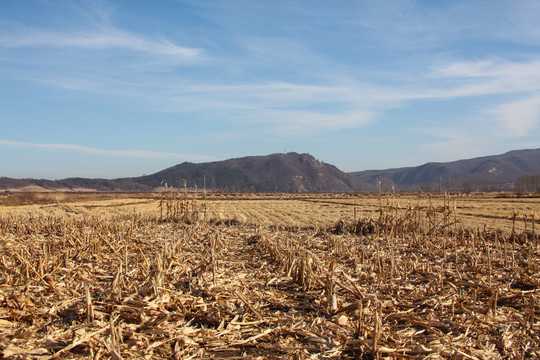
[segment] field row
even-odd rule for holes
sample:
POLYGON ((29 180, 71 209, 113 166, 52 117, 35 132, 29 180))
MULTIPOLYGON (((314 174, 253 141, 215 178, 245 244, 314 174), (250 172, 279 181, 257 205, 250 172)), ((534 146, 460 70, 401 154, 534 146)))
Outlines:
MULTIPOLYGON (((381 211, 388 208, 393 208, 403 214, 411 208, 421 209, 451 207, 455 212, 463 228, 484 228, 488 230, 519 231, 532 231, 533 224, 540 228, 540 198, 524 198, 481 196, 434 196, 430 197, 423 195, 383 195, 323 194, 319 195, 309 194, 292 195, 288 194, 209 194, 203 198, 202 194, 188 196, 202 209, 199 213, 207 219, 236 220, 244 223, 265 225, 307 227, 329 227, 339 219, 376 218, 381 211)), ((0 206, 0 215, 35 216, 97 216, 105 218, 112 218, 131 213, 136 213, 145 216, 154 216, 163 212, 165 199, 182 196, 181 194, 141 194, 137 195, 121 194, 116 198, 112 195, 101 195, 105 198, 94 200, 92 195, 71 194, 35 194, 37 203, 14 206, 0 206)))

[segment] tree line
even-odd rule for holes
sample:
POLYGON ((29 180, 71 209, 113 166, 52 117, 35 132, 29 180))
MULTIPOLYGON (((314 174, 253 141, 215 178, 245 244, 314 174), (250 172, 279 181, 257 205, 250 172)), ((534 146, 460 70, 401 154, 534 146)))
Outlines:
MULTIPOLYGON (((540 193, 540 174, 536 175, 525 175, 521 176, 514 182, 508 182, 504 183, 498 182, 466 181, 461 183, 449 180, 445 183, 415 184, 416 185, 395 185, 394 190, 398 192, 415 192, 420 191, 428 193, 449 192, 462 192, 466 193, 477 192, 515 192, 519 194, 532 193, 540 193)), ((382 192, 390 192, 392 184, 384 184, 382 187, 382 192)))
POLYGON ((521 193, 540 193, 540 174, 536 175, 528 175, 520 176, 517 180, 515 184, 515 188, 516 192, 521 193))

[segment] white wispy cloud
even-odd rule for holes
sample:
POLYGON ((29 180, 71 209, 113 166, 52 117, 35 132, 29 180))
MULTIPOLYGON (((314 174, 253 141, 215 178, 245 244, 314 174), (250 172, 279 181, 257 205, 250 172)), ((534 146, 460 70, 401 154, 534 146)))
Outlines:
POLYGON ((305 137, 330 131, 361 127, 373 121, 383 105, 387 106, 393 101, 376 91, 349 84, 332 84, 322 85, 271 82, 267 83, 240 85, 185 85, 180 88, 166 91, 167 95, 161 96, 155 99, 159 105, 155 111, 186 112, 208 112, 232 125, 241 125, 260 126, 270 133, 300 137, 305 137))
MULTIPOLYGON (((378 120, 380 115, 391 109, 419 100, 450 99, 505 94, 520 95, 530 111, 521 110, 522 119, 534 119, 534 107, 528 100, 531 92, 540 91, 540 60, 514 61, 488 57, 475 61, 450 61, 434 65, 424 58, 416 67, 432 69, 411 77, 417 68, 397 67, 391 81, 377 85, 363 78, 368 71, 359 70, 362 66, 344 67, 329 54, 323 54, 297 36, 289 36, 282 26, 280 35, 243 34, 231 41, 242 48, 237 54, 220 57, 201 48, 181 46, 166 38, 145 36, 119 28, 112 23, 112 10, 95 8, 95 18, 85 28, 67 32, 33 29, 0 35, 0 47, 48 49, 67 48, 78 55, 65 62, 58 56, 36 58, 35 63, 42 62, 44 67, 35 66, 25 69, 24 79, 44 85, 69 90, 85 91, 110 98, 135 99, 128 105, 152 112, 198 113, 209 118, 213 116, 232 126, 263 124, 264 130, 282 134, 308 136, 329 131, 361 127, 378 120), (190 61, 196 62, 207 57, 214 57, 207 68, 198 68, 192 72, 171 72, 164 75, 155 70, 160 66, 190 61), (127 51, 134 56, 124 64, 124 54, 107 56, 106 61, 76 62, 89 51, 102 50, 103 54, 115 49, 127 51), (149 70, 147 75, 139 73, 140 68, 149 70), (231 75, 219 67, 239 74, 231 75)), ((412 1, 392 1, 381 7, 387 10, 380 16, 381 5, 366 5, 366 11, 344 13, 325 7, 335 19, 343 17, 348 25, 340 31, 371 27, 388 42, 401 42, 406 45, 397 49, 404 51, 409 45, 398 33, 415 43, 436 45, 452 29, 449 36, 458 37, 466 30, 468 21, 461 20, 463 15, 470 14, 472 5, 444 6, 444 10, 425 16, 412 1), (452 14, 447 20, 446 9, 452 14)), ((491 113, 503 126, 511 126, 516 136, 531 128, 532 120, 510 121, 510 109, 518 110, 510 103, 506 109, 502 106, 491 113)), ((214 5, 201 5, 227 25, 236 26, 227 14, 228 2, 221 2, 217 12, 214 5)), ((298 24, 287 24, 287 29, 299 27, 306 31, 315 29, 310 21, 298 24)), ((328 21, 318 10, 307 20, 328 21)), ((245 11, 241 5, 231 5, 237 11, 245 11)), ((242 18, 250 19, 250 11, 243 13, 242 18)), ((262 20, 267 11, 258 12, 262 20)), ((268 7, 279 13, 279 8, 268 7)))
POLYGON ((468 118, 456 125, 455 123, 447 124, 441 124, 441 126, 418 129, 417 131, 427 136, 431 140, 422 146, 433 155, 446 156, 445 160, 451 160, 466 157, 470 154, 482 154, 487 155, 494 150, 486 150, 500 147, 501 151, 505 148, 505 144, 518 141, 518 148, 536 148, 540 146, 540 142, 531 139, 530 135, 535 133, 540 127, 540 95, 529 97, 507 102, 467 115, 468 118))
POLYGON ((449 161, 467 157, 471 154, 482 154, 487 145, 489 145, 490 141, 479 139, 473 134, 463 130, 446 127, 440 127, 442 128, 427 129, 423 129, 424 132, 433 136, 432 141, 420 146, 427 152, 431 154, 433 161, 449 161))
POLYGON ((31 149, 41 151, 70 151, 94 155, 113 157, 119 157, 145 159, 170 159, 188 161, 195 161, 199 162, 204 161, 214 161, 219 159, 214 157, 194 154, 185 154, 149 151, 143 150, 110 150, 78 145, 66 144, 38 143, 21 142, 17 141, 0 140, 0 145, 3 146, 25 149, 31 149))
POLYGON ((519 61, 497 60, 490 59, 468 62, 453 62, 437 68, 428 76, 441 82, 444 88, 432 92, 433 97, 454 97, 477 96, 497 94, 522 93, 540 90, 540 60, 526 61, 517 62, 519 61))
POLYGON ((176 45, 165 39, 150 39, 125 31, 112 27, 103 27, 88 31, 66 32, 46 31, 38 29, 8 36, 0 36, 0 47, 69 47, 85 49, 99 49, 104 50, 118 48, 123 49, 156 55, 177 56, 185 58, 194 58, 202 54, 200 49, 176 45))
MULTIPOLYGON (((0 50, 4 49, 5 60, 13 64, 24 64, 26 69, 41 67, 51 69, 61 69, 66 73, 78 69, 90 74, 107 69, 117 71, 121 68, 137 67, 138 71, 147 69, 152 70, 172 67, 199 62, 205 58, 202 48, 179 44, 159 31, 153 34, 139 32, 117 26, 115 22, 115 6, 109 2, 69 2, 57 7, 64 18, 52 19, 32 25, 11 20, 0 22, 0 50)), ((49 4, 44 8, 54 8, 56 4, 49 4)))
POLYGON ((494 120, 502 125, 505 131, 501 132, 502 137, 519 137, 528 135, 529 133, 540 125, 540 97, 538 94, 537 96, 503 104, 496 107, 488 111, 487 114, 493 116, 494 120))
MULTIPOLYGON (((440 88, 433 88, 424 95, 427 97, 453 99, 483 97, 505 96, 495 101, 490 101, 474 114, 469 114, 469 123, 474 124, 490 125, 482 131, 472 130, 472 134, 481 133, 488 140, 483 142, 488 144, 494 141, 500 141, 527 136, 540 125, 540 60, 514 61, 499 59, 485 59, 474 61, 460 61, 449 63, 436 69, 428 76, 440 82, 440 88)), ((462 134, 440 145, 444 146, 452 143, 457 148, 468 148, 475 147, 474 143, 482 143, 478 136, 462 134), (464 147, 464 142, 471 143, 464 147)))

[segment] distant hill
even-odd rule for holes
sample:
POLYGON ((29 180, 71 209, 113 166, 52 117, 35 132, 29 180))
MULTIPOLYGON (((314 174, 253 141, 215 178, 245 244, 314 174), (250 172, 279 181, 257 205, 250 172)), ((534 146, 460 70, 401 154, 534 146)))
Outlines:
POLYGON ((48 191, 76 191, 83 192, 87 191, 110 192, 152 191, 154 189, 146 185, 137 183, 128 178, 116 179, 112 180, 106 179, 68 178, 60 180, 30 179, 16 179, 5 177, 0 177, 0 190, 23 191, 35 191, 39 192, 48 191))
POLYGON ((253 156, 198 164, 186 162, 147 176, 115 179, 111 180, 103 179, 70 178, 59 180, 12 179, 0 176, 0 189, 40 191, 153 191, 166 184, 175 188, 183 189, 185 180, 188 187, 192 188, 196 186, 201 190, 206 184, 206 189, 210 191, 293 192, 366 192, 375 191, 376 187, 343 172, 332 165, 320 162, 308 154, 289 153, 264 156, 253 156))
POLYGON ((348 173, 361 180, 376 186, 379 179, 384 188, 388 189, 393 185, 399 190, 415 190, 419 187, 425 190, 434 190, 438 187, 440 175, 442 189, 460 191, 491 190, 498 188, 502 190, 512 189, 512 185, 520 176, 540 174, 540 149, 532 149, 528 150, 517 150, 508 152, 501 155, 489 156, 443 163, 430 162, 420 166, 382 170, 371 170, 348 173))
POLYGON ((172 167, 151 175, 131 179, 135 182, 152 187, 159 187, 164 180, 170 187, 183 188, 185 179, 189 187, 195 184, 201 189, 206 181, 206 189, 226 191, 277 192, 363 192, 374 191, 375 187, 351 176, 339 170, 335 166, 320 162, 310 155, 291 152, 286 154, 274 154, 266 156, 252 156, 213 162, 196 164, 187 162, 172 167))

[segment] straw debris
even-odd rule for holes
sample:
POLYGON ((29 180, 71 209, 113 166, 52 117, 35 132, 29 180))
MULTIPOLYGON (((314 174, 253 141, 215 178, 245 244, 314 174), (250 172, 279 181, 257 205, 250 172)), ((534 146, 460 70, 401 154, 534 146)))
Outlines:
POLYGON ((390 203, 362 219, 354 209, 354 220, 337 219, 335 226, 326 229, 270 226, 237 222, 217 221, 200 209, 205 205, 186 193, 165 193, 154 215, 133 212, 111 218, 95 216, 0 216, 0 351, 4 359, 129 358, 159 359, 264 358, 316 359, 331 358, 371 359, 501 359, 540 358, 540 255, 534 215, 529 216, 523 234, 517 230, 518 215, 509 214, 513 227, 509 232, 463 227, 450 200, 444 206, 402 207, 390 203))

